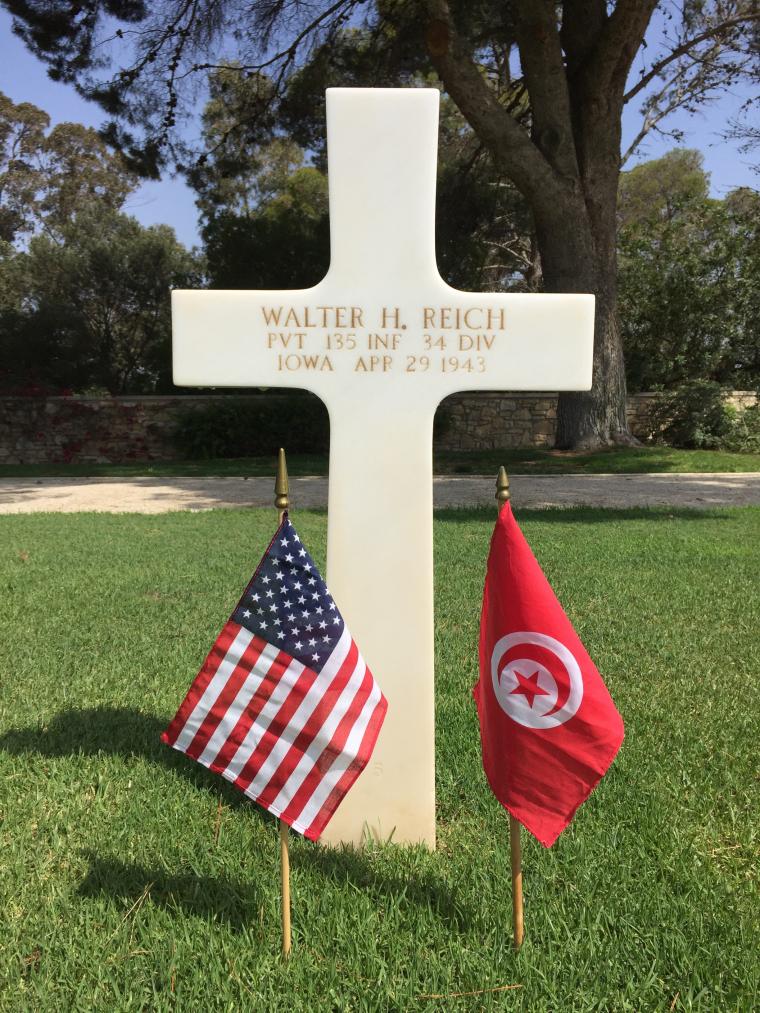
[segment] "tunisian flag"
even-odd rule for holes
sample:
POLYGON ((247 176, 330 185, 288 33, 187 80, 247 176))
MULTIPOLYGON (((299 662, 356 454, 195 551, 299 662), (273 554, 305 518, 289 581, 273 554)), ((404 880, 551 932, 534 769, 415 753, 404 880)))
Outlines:
POLYGON ((483 764, 490 786, 500 803, 547 848, 553 844, 609 767, 623 739, 623 723, 598 672, 564 612, 518 526, 508 501, 500 512, 490 545, 480 629, 480 678, 473 691, 480 721, 483 764))

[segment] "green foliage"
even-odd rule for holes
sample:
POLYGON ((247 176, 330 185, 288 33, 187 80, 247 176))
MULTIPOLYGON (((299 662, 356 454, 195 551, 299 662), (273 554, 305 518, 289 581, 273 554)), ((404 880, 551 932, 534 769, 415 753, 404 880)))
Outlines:
POLYGON ((110 151, 95 130, 76 123, 60 123, 48 132, 49 115, 30 103, 15 104, 0 91, 0 241, 16 242, 44 228, 46 234, 58 237, 77 212, 92 205, 107 210, 117 210, 137 184, 136 178, 127 168, 121 157, 110 151))
POLYGON ((224 211, 215 214, 203 228, 204 247, 210 286, 220 288, 299 288, 314 285, 323 278, 329 264, 329 224, 326 209, 326 179, 315 168, 302 168, 287 180, 282 192, 278 194, 255 214, 239 215, 224 211))
POLYGON ((325 453, 329 446, 329 420, 325 406, 318 398, 305 392, 265 397, 230 398, 199 408, 188 406, 177 423, 174 439, 180 453, 191 460, 214 458, 237 458, 245 456, 275 455, 280 447, 286 446, 291 453, 325 453))
MULTIPOLYGON (((601 672, 626 723, 626 741, 607 775, 554 847, 547 850, 523 833, 526 942, 520 954, 511 949, 508 821, 484 779, 471 689, 477 674, 478 614, 494 510, 445 512, 435 521, 437 851, 384 845, 332 851, 290 835, 294 942, 290 962, 280 960, 277 823, 222 780, 158 740, 273 532, 275 511, 249 509, 155 516, 35 515, 0 518, 0 575, 7 597, 0 621, 0 753, 3 943, 0 953, 0 1007, 9 1011, 227 1011, 470 1013, 483 1010, 642 1013, 646 1011, 751 1011, 760 990, 756 880, 758 703, 750 689, 760 665, 757 583, 760 569, 760 511, 538 511, 519 515, 524 532, 601 672)), ((325 517, 300 512, 298 528, 320 567, 325 559, 325 517)))
POLYGON ((321 169, 308 163, 303 149, 295 141, 275 131, 271 82, 262 75, 244 75, 233 65, 214 72, 209 76, 209 97, 202 118, 204 140, 208 153, 188 171, 188 178, 198 195, 209 282, 213 288, 298 288, 316 284, 325 275, 329 262, 329 231, 326 176, 321 169))
MULTIPOLYGON (((554 292, 594 291, 597 296, 595 369, 592 395, 583 399, 562 393, 558 405, 558 442, 577 448, 627 440, 620 332, 616 319, 615 192, 619 172, 621 119, 626 102, 638 95, 643 121, 630 150, 680 107, 692 112, 730 86, 756 77, 756 0, 690 2, 667 14, 668 32, 657 32, 654 1, 538 4, 475 0, 339 0, 327 5, 284 0, 243 3, 225 0, 90 3, 81 17, 69 0, 6 0, 16 17, 15 30, 56 77, 72 81, 113 116, 104 135, 150 176, 171 163, 184 170, 194 155, 180 124, 206 82, 201 76, 223 64, 222 76, 239 75, 211 94, 214 102, 224 90, 244 115, 230 118, 218 102, 214 115, 227 126, 217 130, 212 152, 239 162, 240 153, 260 146, 259 125, 272 136, 290 135, 320 165, 323 84, 398 87, 439 80, 469 125, 461 133, 472 157, 461 166, 482 171, 500 187, 509 180, 525 197, 532 211, 511 222, 503 210, 518 202, 483 190, 483 206, 499 205, 492 216, 476 216, 482 228, 466 232, 464 213, 443 275, 480 275, 478 288, 539 287, 538 248, 545 281, 554 292), (481 232, 489 251, 487 266, 471 238, 481 232), (525 247, 524 221, 536 222, 536 242, 525 247), (635 60, 637 84, 625 90, 635 60), (125 44, 112 45, 114 33, 125 44)), ((228 201, 236 198, 237 184, 211 186, 228 201)))
POLYGON ((706 201, 709 195, 709 175, 705 172, 703 155, 695 149, 675 148, 660 158, 644 162, 621 174, 618 198, 618 215, 620 224, 624 227, 640 224, 650 224, 654 221, 669 221, 678 215, 685 206, 706 201))
POLYGON ((740 408, 727 402, 727 391, 713 380, 694 380, 662 394, 651 414, 656 438, 676 447, 713 449, 742 453, 760 453, 760 404, 740 408))
POLYGON ((760 454, 760 403, 738 410, 729 406, 730 426, 721 441, 721 449, 732 452, 760 454))
MULTIPOLYGON (((244 76, 232 66, 210 75, 210 96, 203 115, 204 142, 209 154, 189 172, 204 223, 203 236, 211 285, 223 288, 270 288, 307 287, 320 281, 329 267, 329 231, 324 126, 324 89, 334 84, 363 86, 388 82, 380 76, 398 56, 393 48, 399 39, 385 28, 346 29, 330 40, 329 51, 315 53, 308 65, 294 77, 281 101, 272 102, 272 83, 261 75, 244 76), (306 147, 312 163, 307 165, 306 147)), ((436 241, 439 269, 449 283, 469 290, 537 290, 542 274, 527 205, 512 185, 500 178, 492 160, 449 97, 441 96, 437 193, 436 241)), ((411 84, 435 84, 410 65, 403 80, 411 84)), ((516 87, 512 101, 518 106, 523 92, 516 87)))
POLYGON ((16 104, 0 92, 0 387, 26 391, 101 388, 112 392, 164 390, 169 386, 170 350, 169 287, 199 278, 199 263, 177 243, 172 230, 164 226, 145 229, 118 210, 138 182, 121 157, 111 152, 94 130, 75 123, 62 123, 49 130, 48 114, 29 103, 16 104))
POLYGON ((49 125, 49 116, 31 103, 14 104, 10 98, 0 92, 0 241, 8 243, 13 242, 17 236, 31 229, 33 218, 32 210, 39 186, 39 179, 33 164, 44 144, 46 130, 49 125))
POLYGON ((718 448, 731 429, 731 414, 725 403, 724 391, 717 382, 708 380, 694 380, 680 386, 672 391, 664 392, 652 412, 653 427, 659 438, 674 446, 689 448, 718 448))
POLYGON ((701 155, 683 150, 640 166, 621 177, 619 260, 620 313, 629 388, 635 391, 677 386, 702 379, 739 389, 754 389, 760 382, 760 195, 746 190, 735 192, 722 201, 706 198, 707 178, 701 168, 701 155))
POLYGON ((4 328, 0 332, 0 354, 5 370, 2 382, 6 389, 41 386, 79 390, 94 386, 116 393, 164 390, 170 387, 170 288, 200 283, 199 261, 179 244, 169 226, 142 227, 134 218, 91 204, 61 226, 58 239, 45 235, 33 237, 27 250, 0 261, 0 300, 5 290, 4 328))

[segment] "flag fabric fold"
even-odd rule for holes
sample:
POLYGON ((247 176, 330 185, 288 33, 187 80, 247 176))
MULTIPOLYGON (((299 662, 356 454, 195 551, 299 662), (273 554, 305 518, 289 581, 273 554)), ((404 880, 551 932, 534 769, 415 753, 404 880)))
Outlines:
POLYGON ((483 765, 490 787, 502 805, 545 846, 551 846, 610 766, 624 737, 623 723, 598 672, 574 630, 514 519, 509 502, 501 509, 490 545, 484 592, 479 643, 480 678, 473 691, 480 723, 483 765))
POLYGON ((239 602, 223 628, 162 740, 232 782, 246 795, 311 840, 317 840, 340 803, 369 760, 388 706, 314 563, 286 515, 239 602))

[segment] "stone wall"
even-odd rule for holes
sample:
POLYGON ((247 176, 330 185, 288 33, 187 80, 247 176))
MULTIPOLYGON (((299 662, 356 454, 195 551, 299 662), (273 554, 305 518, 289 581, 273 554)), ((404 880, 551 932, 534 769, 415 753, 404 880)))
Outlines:
POLYGON ((177 453, 172 440, 172 433, 179 412, 207 405, 209 397, 138 396, 107 398, 67 397, 28 398, 0 398, 0 463, 37 463, 60 462, 97 463, 176 459, 177 453))
MULTIPOLYGON (((444 417, 439 424, 440 433, 436 441, 437 448, 450 450, 469 450, 553 446, 555 437, 557 395, 529 393, 507 395, 496 392, 482 392, 474 394, 458 394, 445 399, 441 406, 444 417)), ((656 433, 652 421, 652 411, 661 395, 649 392, 630 395, 627 406, 627 417, 631 432, 641 440, 648 440, 656 433)), ((755 392, 732 391, 727 398, 728 403, 740 409, 753 405, 758 401, 755 392)))
POLYGON ((439 412, 443 417, 438 420, 436 446, 446 450, 478 450, 508 448, 526 446, 552 446, 555 434, 557 394, 505 394, 492 392, 451 395, 442 402, 439 412))
MULTIPOLYGON (((225 395, 200 395, 196 396, 145 396, 110 398, 63 397, 35 398, 0 397, 0 463, 37 463, 60 462, 100 463, 139 460, 175 460, 180 456, 171 436, 180 413, 206 408, 210 404, 226 400, 225 395)), ((454 395, 444 400, 436 424, 436 447, 452 450, 470 450, 553 445, 556 416, 556 395, 478 392, 454 395)), ((651 435, 650 414, 657 394, 638 394, 629 398, 628 415, 633 432, 644 440, 651 435)), ((754 403, 755 394, 735 391, 728 400, 739 407, 754 403)), ((270 392, 250 396, 276 399, 280 396, 270 392)))

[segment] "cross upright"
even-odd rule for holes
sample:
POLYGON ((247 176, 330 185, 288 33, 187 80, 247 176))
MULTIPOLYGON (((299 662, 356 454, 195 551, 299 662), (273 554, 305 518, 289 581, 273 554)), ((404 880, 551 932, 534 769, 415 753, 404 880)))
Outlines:
POLYGON ((307 388, 324 400, 330 417, 327 581, 353 635, 388 700, 387 717, 370 764, 337 811, 322 840, 359 843, 366 836, 435 845, 433 615, 432 444, 433 417, 440 400, 453 392, 471 390, 583 390, 591 385, 594 303, 591 295, 468 293, 451 288, 438 274, 435 253, 435 195, 439 93, 434 89, 348 89, 327 90, 331 263, 326 277, 311 289, 277 291, 174 291, 173 296, 174 383, 192 386, 258 386, 307 388))

